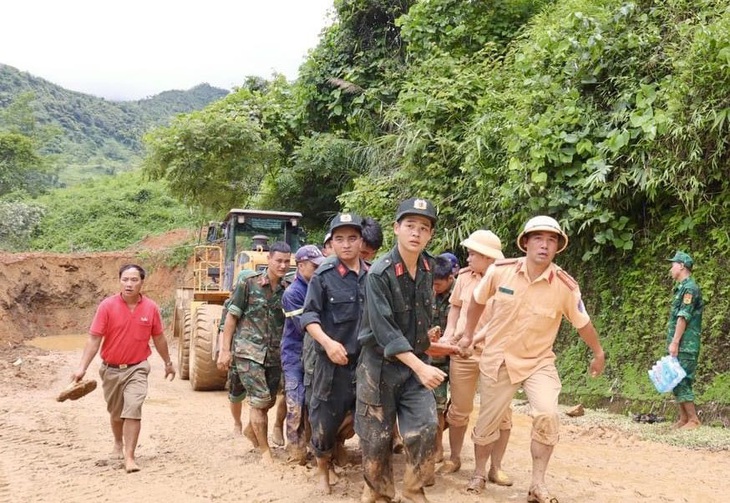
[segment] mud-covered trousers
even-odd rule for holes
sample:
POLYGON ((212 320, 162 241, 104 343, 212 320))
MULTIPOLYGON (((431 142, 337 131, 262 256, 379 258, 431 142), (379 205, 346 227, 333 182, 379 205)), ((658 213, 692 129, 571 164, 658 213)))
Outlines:
POLYGON ((355 430, 361 439, 365 483, 378 495, 390 498, 395 498, 392 458, 392 445, 394 424, 397 418, 404 445, 406 459, 403 486, 404 490, 413 493, 421 492, 426 482, 433 477, 435 458, 435 438, 438 425, 434 393, 423 386, 410 368, 399 362, 384 360, 382 366, 379 383, 373 383, 373 379, 368 378, 367 364, 358 367, 357 381, 358 395, 355 420, 355 430), (367 403, 360 398, 373 396, 372 385, 378 385, 380 389, 380 407, 367 403))
MULTIPOLYGON (((337 441, 338 431, 346 416, 355 412, 355 374, 356 364, 352 363, 343 366, 332 363, 325 353, 317 355, 309 405, 309 418, 311 429, 311 442, 315 455, 320 458, 327 457, 331 455, 337 441)), ((356 358, 351 358, 350 362, 356 362, 356 358)))
POLYGON ((287 408, 286 423, 286 433, 288 445, 295 449, 302 450, 306 449, 308 422, 307 410, 305 404, 304 371, 302 365, 288 365, 283 367, 285 388, 285 396, 287 408))

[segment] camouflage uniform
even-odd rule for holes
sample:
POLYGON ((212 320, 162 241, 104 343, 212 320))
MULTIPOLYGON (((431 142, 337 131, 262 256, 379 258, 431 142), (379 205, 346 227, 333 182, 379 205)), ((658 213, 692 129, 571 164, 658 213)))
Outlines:
POLYGON ((238 320, 232 342, 233 364, 252 408, 268 408, 274 404, 281 379, 280 345, 285 317, 282 310, 281 299, 286 284, 283 279, 276 285, 271 284, 265 270, 262 274, 247 278, 236 286, 227 308, 238 320))
MULTIPOLYGON (((246 394, 235 367, 235 365, 231 365, 228 370, 227 385, 229 392, 228 398, 231 403, 237 403, 242 402, 245 398, 246 394)), ((218 330, 219 335, 223 332, 224 327, 229 305, 231 301, 231 296, 224 303, 218 330)), ((234 284, 236 286, 247 278, 261 273, 248 269, 246 269, 239 272, 234 284)))
MULTIPOLYGON (((449 300, 455 284, 453 280, 448 291, 434 296, 433 315, 432 326, 437 326, 441 327, 442 331, 446 328, 449 310, 451 305, 449 300)), ((450 360, 447 355, 442 357, 436 357, 432 358, 432 364, 441 370, 446 373, 446 378, 438 387, 433 390, 436 402, 437 411, 445 411, 448 400, 448 384, 449 366, 450 360)))
POLYGON ((396 246, 372 265, 367 276, 367 294, 362 328, 359 338, 362 348, 357 370, 357 402, 355 428, 361 440, 365 483, 380 496, 392 499, 395 495, 393 476, 391 446, 396 418, 403 438, 406 455, 406 471, 404 477, 404 489, 418 493, 433 475, 436 433, 438 425, 434 393, 422 385, 412 370, 397 359, 396 355, 410 350, 425 363, 429 358, 425 353, 430 344, 427 332, 431 324, 433 297, 432 258, 424 254, 419 257, 415 280, 409 275, 396 246))
POLYGON ((700 337, 703 311, 704 305, 700 289, 693 277, 689 276, 677 285, 675 287, 668 323, 667 334, 667 345, 672 341, 679 316, 687 321, 686 328, 682 336, 677 357, 682 367, 687 373, 686 377, 674 388, 673 392, 678 403, 687 402, 694 402, 695 397, 693 392, 692 385, 695 379, 695 374, 700 348, 700 337))

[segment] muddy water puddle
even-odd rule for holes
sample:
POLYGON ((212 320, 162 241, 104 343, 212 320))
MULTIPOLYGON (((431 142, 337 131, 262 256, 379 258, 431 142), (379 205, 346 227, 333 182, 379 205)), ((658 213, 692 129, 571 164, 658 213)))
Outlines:
POLYGON ((80 334, 78 335, 63 335, 39 337, 34 338, 26 342, 26 344, 42 349, 54 351, 74 351, 83 348, 87 340, 88 336, 87 334, 80 334))

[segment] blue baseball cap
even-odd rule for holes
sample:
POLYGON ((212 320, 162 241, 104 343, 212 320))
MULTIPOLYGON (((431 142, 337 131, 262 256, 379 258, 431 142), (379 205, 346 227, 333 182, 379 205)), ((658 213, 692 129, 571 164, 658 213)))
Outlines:
POLYGON ((458 259, 453 253, 447 252, 445 252, 439 255, 439 256, 444 258, 450 261, 452 265, 452 268, 460 268, 460 264, 458 259))

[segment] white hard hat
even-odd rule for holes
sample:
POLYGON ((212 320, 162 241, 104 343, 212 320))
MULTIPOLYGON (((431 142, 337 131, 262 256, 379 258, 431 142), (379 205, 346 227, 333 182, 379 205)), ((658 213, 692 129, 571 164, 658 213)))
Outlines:
POLYGON ((522 231, 517 238, 517 242, 518 248, 524 252, 527 252, 522 243, 523 237, 532 232, 541 231, 551 232, 559 235, 562 239, 562 244, 559 239, 557 254, 564 251, 568 244, 568 237, 561 228, 559 223, 553 218, 545 215, 541 215, 532 218, 527 221, 522 231))

